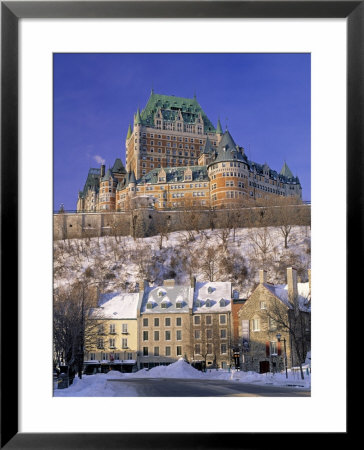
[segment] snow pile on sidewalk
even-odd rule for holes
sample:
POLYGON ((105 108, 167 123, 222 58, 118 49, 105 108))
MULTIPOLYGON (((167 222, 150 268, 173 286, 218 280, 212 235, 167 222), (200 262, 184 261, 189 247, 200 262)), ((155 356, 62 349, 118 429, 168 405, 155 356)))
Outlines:
POLYGON ((199 378, 197 379, 205 378, 203 373, 195 369, 182 358, 177 361, 167 366, 157 366, 149 370, 145 369, 139 371, 133 374, 127 374, 134 378, 167 378, 194 379, 199 378))
MULTIPOLYGON (((113 388, 113 383, 108 383, 108 380, 113 379, 119 379, 123 377, 123 374, 117 371, 111 371, 106 374, 85 375, 80 379, 75 377, 72 384, 67 388, 54 390, 54 397, 110 397, 117 396, 113 388)), ((125 386, 124 389, 123 396, 137 396, 136 390, 129 386, 125 386)))

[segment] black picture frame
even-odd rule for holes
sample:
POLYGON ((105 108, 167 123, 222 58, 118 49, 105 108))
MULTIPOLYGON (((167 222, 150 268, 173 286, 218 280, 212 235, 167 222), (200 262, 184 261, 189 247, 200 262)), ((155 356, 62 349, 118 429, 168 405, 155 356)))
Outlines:
MULTIPOLYGON (((18 21, 23 18, 235 18, 347 18, 347 24, 347 166, 347 303, 356 281, 361 279, 363 264, 356 262, 355 254, 362 252, 363 208, 363 186, 362 182, 364 135, 364 1, 327 1, 142 1, 37 1, 1 1, 1 301, 1 361, 12 361, 12 372, 5 370, 5 364, 1 364, 1 448, 12 449, 86 449, 106 448, 110 449, 161 448, 171 447, 177 449, 190 447, 218 449, 234 447, 241 448, 264 448, 269 441, 271 447, 285 446, 279 436, 265 433, 143 433, 142 420, 140 433, 102 433, 18 433, 18 379, 14 374, 18 372, 15 340, 19 332, 17 323, 18 311, 17 299, 19 246, 18 241, 18 185, 13 181, 18 179, 18 21), (10 325, 12 346, 8 341, 10 325)), ((309 443, 311 436, 307 433, 292 441, 295 447, 316 444, 320 433, 309 443)), ((347 415, 347 433, 335 433, 335 442, 339 444, 349 437, 349 415, 347 415)), ((272 415, 282 419, 286 411, 272 411, 272 415)), ((241 417, 228 417, 228 420, 243 421, 243 411, 241 417)), ((348 350, 347 360, 350 360, 350 346, 346 346, 348 350)), ((327 445, 327 435, 323 434, 323 439, 327 445)))

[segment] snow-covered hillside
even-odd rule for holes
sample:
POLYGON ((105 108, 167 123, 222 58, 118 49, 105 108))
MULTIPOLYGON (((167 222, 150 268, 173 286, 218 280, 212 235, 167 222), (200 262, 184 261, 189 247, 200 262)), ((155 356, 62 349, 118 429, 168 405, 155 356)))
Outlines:
POLYGON ((304 282, 307 278, 307 270, 310 266, 311 247, 310 242, 310 228, 305 226, 295 226, 289 231, 288 248, 284 248, 284 235, 279 227, 258 228, 230 230, 206 230, 198 232, 174 232, 169 234, 134 240, 132 237, 112 236, 58 241, 54 241, 54 284, 56 288, 83 278, 99 285, 102 292, 125 291, 133 292, 137 289, 139 280, 146 279, 157 284, 168 278, 175 278, 177 283, 189 282, 191 275, 202 281, 231 281, 233 288, 239 291, 241 297, 247 297, 257 281, 258 270, 264 268, 268 273, 268 281, 275 283, 285 283, 286 266, 294 265, 304 282))

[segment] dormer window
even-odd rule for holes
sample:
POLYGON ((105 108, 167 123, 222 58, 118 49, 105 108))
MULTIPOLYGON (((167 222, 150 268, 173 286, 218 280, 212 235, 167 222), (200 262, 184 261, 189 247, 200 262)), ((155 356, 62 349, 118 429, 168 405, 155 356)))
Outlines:
POLYGON ((222 307, 226 306, 226 302, 225 299, 221 298, 223 299, 220 299, 220 307, 222 307))
POLYGON ((208 288, 208 292, 210 295, 213 291, 213 289, 210 285, 208 288))
POLYGON ((148 310, 149 309, 152 309, 153 307, 153 302, 149 301, 148 301, 146 306, 148 310))
POLYGON ((167 302, 162 302, 161 304, 161 308, 166 309, 167 307, 167 302))
POLYGON ((212 305, 212 301, 208 299, 206 302, 206 307, 211 307, 212 305))
POLYGON ((201 307, 201 300, 197 299, 196 302, 196 307, 201 307))
POLYGON ((183 301, 182 300, 178 300, 176 303, 176 308, 180 309, 180 307, 181 309, 183 305, 183 301))

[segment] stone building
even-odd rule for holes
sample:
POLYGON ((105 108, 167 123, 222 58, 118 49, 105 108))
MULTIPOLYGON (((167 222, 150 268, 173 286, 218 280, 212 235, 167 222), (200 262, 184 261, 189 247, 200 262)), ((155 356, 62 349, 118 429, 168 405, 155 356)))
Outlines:
POLYGON ((125 372, 130 372, 137 365, 138 352, 137 329, 137 313, 140 306, 140 298, 139 293, 112 293, 100 295, 98 302, 98 306, 89 310, 87 321, 94 323, 93 330, 94 336, 85 347, 85 360, 86 372, 91 370, 107 370, 111 368, 125 372))
POLYGON ((287 267, 287 285, 274 285, 267 282, 266 271, 261 270, 259 274, 260 278, 260 283, 239 311, 239 335, 242 340, 242 349, 241 368, 246 371, 254 371, 262 373, 280 371, 284 370, 286 363, 288 368, 296 366, 305 361, 306 354, 310 349, 311 291, 311 275, 309 269, 309 281, 305 283, 298 283, 296 269, 287 267), (284 340, 286 349, 286 354, 284 354, 284 340), (277 338, 277 333, 281 335, 280 339, 277 338))
POLYGON ((192 99, 155 94, 153 90, 145 108, 134 115, 133 128, 129 125, 126 141, 126 170, 120 159, 116 159, 114 166, 105 172, 105 166, 90 169, 84 188, 78 195, 77 211, 126 211, 139 206, 137 199, 144 198, 144 203, 157 209, 175 209, 193 206, 211 208, 221 208, 232 205, 249 205, 260 199, 283 197, 294 197, 302 200, 302 190, 298 177, 295 177, 285 162, 280 172, 275 171, 266 164, 260 164, 249 160, 243 148, 236 144, 229 131, 223 131, 219 120, 215 128, 197 101, 196 96, 192 99))
POLYGON ((193 304, 191 318, 191 340, 193 352, 192 365, 199 368, 227 368, 230 366, 232 357, 231 348, 233 331, 233 327, 231 313, 232 295, 230 282, 193 282, 194 286, 193 304))
POLYGON ((158 286, 150 287, 147 282, 142 283, 140 287, 142 299, 138 315, 139 331, 139 365, 140 369, 149 368, 159 365, 166 365, 174 362, 182 357, 190 361, 191 355, 190 330, 190 308, 192 303, 193 289, 190 285, 175 285, 173 278, 172 280, 165 280, 163 286, 158 286))

